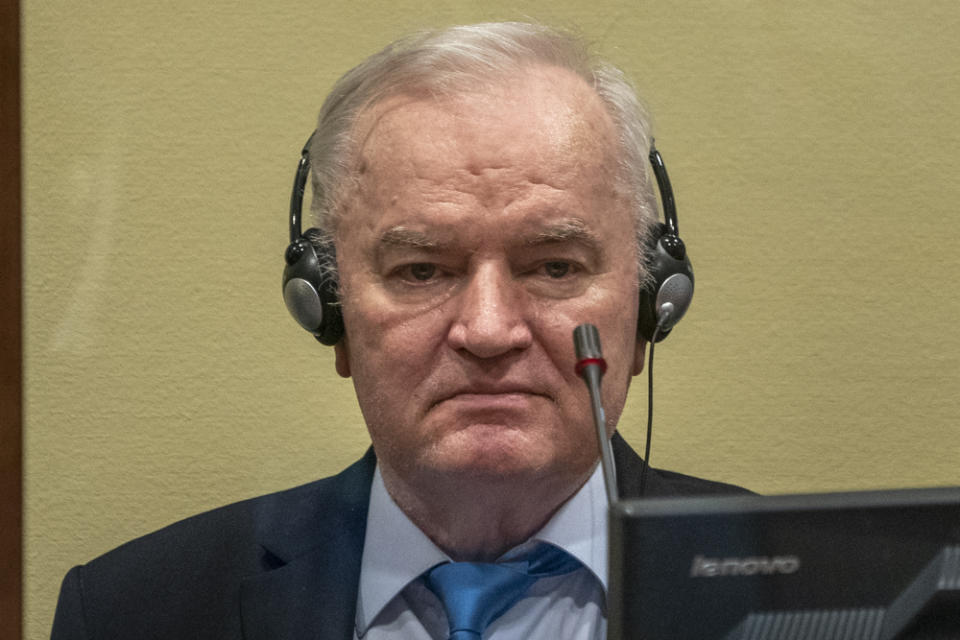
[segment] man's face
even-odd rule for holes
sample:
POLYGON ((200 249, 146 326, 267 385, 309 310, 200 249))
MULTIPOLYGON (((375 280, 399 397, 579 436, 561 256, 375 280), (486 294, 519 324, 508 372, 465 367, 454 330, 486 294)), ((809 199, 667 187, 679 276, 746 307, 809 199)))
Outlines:
POLYGON ((637 258, 634 229, 625 196, 617 190, 616 140, 610 120, 593 91, 578 77, 555 68, 537 68, 504 83, 452 98, 396 96, 374 106, 358 123, 357 181, 347 198, 336 238, 347 337, 336 347, 338 372, 351 377, 385 477, 412 483, 448 478, 557 482, 578 487, 594 467, 598 449, 586 387, 574 372, 573 329, 585 321, 598 326, 609 368, 603 386, 608 422, 614 424, 622 410, 630 377, 642 367, 642 345, 637 344, 637 258))

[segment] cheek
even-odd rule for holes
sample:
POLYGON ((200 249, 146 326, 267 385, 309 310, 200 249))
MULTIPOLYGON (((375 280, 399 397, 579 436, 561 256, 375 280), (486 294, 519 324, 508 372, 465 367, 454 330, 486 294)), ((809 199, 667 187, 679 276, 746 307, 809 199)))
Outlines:
POLYGON ((443 322, 438 313, 409 314, 390 309, 388 305, 366 296, 344 301, 343 311, 349 349, 349 364, 356 392, 364 414, 374 411, 390 411, 398 416, 412 413, 419 404, 414 400, 424 393, 443 340, 443 322))
POLYGON ((351 314, 345 310, 350 346, 350 363, 353 384, 358 403, 378 455, 390 459, 407 459, 417 449, 423 446, 423 436, 418 427, 422 420, 424 402, 420 399, 429 396, 426 388, 430 366, 426 359, 427 347, 414 331, 400 327, 392 327, 377 313, 351 314))
POLYGON ((561 366, 565 376, 572 371, 575 364, 575 351, 572 331, 581 324, 592 324, 597 327, 601 342, 602 352, 608 366, 608 372, 604 379, 605 385, 609 378, 614 378, 621 383, 630 378, 634 361, 636 340, 638 293, 631 280, 623 284, 616 280, 612 285, 604 288, 589 299, 580 301, 573 308, 557 314, 557 308, 547 309, 540 314, 541 320, 540 324, 550 336, 551 348, 558 367, 561 366))
MULTIPOLYGON (((617 287, 604 302, 584 311, 580 322, 588 322, 596 326, 600 335, 603 356, 607 364, 607 370, 602 380, 602 391, 604 408, 608 425, 615 425, 621 416, 635 368, 637 349, 636 329, 638 297, 636 287, 628 282, 627 286, 617 287)), ((578 390, 584 394, 582 398, 588 398, 585 384, 580 380, 578 390)), ((572 334, 569 339, 571 351, 573 348, 572 334)), ((592 426, 592 413, 589 421, 592 426)), ((585 411, 590 412, 589 405, 585 411)))

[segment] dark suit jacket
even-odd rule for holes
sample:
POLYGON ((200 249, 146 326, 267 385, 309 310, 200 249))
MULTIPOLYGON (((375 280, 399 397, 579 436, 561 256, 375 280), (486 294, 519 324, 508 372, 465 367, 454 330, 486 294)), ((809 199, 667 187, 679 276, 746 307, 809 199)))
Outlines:
MULTIPOLYGON (((371 482, 376 462, 372 450, 340 474, 296 488, 222 507, 187 519, 126 544, 82 566, 73 567, 63 582, 52 631, 52 640, 97 639, 178 640, 201 639, 285 640, 352 639, 355 609, 371 482)), ((659 497, 737 492, 743 489, 652 468, 647 477, 646 495, 659 497)), ((621 496, 637 495, 642 460, 617 434, 613 442, 621 496)))

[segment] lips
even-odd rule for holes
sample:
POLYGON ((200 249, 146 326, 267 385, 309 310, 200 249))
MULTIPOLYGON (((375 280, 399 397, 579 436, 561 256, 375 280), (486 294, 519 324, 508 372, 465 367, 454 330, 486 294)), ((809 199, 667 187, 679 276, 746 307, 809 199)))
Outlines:
POLYGON ((486 406, 493 408, 500 407, 505 408, 527 402, 533 397, 551 398, 548 394, 539 389, 534 388, 527 385, 499 384, 471 384, 456 388, 452 391, 443 393, 432 405, 435 406, 448 401, 453 401, 463 405, 479 408, 486 406))

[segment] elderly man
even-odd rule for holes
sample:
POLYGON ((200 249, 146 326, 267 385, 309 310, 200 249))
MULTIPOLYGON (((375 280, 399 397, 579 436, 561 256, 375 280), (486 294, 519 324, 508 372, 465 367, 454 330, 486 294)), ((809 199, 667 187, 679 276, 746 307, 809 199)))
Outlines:
MULTIPOLYGON (((294 245, 286 256, 295 272, 304 252, 317 248, 324 300, 323 327, 309 327, 335 348, 337 373, 351 378, 374 446, 362 460, 334 478, 215 510, 146 536, 70 572, 63 583, 53 638, 479 638, 603 638, 605 631, 606 503, 588 394, 574 370, 571 330, 586 321, 600 328, 608 365, 602 393, 612 436, 633 376, 642 371, 645 345, 637 331, 639 296, 648 279, 645 246, 655 220, 655 197, 646 171, 650 129, 633 92, 617 70, 589 56, 575 38, 532 24, 487 24, 423 34, 397 42, 347 74, 332 90, 309 148, 317 229, 308 232, 310 247, 294 245), (473 621, 461 622, 455 602, 464 588, 483 592, 489 579, 488 608, 471 604, 473 621)), ((649 496, 723 492, 732 487, 653 470, 646 481, 649 496)), ((623 493, 635 492, 643 461, 617 436, 613 436, 619 484, 623 493)))

